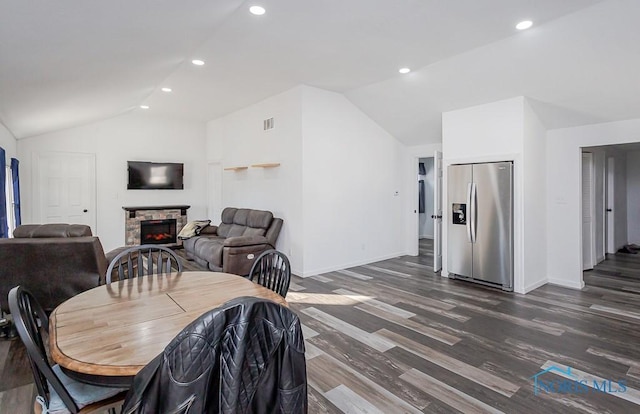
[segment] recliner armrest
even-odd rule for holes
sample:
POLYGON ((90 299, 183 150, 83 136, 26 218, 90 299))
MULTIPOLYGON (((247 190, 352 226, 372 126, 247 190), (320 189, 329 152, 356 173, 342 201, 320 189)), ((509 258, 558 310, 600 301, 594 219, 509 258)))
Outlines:
POLYGON ((224 240, 224 247, 237 247, 257 245, 269 244, 269 240, 263 236, 239 236, 235 237, 230 237, 224 240))
POLYGON ((198 235, 217 235, 218 226, 216 225, 208 225, 201 229, 198 235))

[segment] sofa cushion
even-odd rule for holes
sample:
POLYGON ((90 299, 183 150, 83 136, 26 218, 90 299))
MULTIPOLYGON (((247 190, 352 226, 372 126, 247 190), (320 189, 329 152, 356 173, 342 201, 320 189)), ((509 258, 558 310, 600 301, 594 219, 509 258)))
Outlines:
POLYGON ((221 215, 221 222, 227 224, 231 224, 234 222, 234 218, 236 213, 238 209, 236 208, 228 207, 223 210, 223 211, 221 215))
POLYGON ((236 213, 233 218, 233 223, 239 225, 243 226, 247 226, 248 217, 249 215, 249 210, 247 209, 237 209, 236 213))
POLYGON ((246 230, 246 226, 241 225, 237 224, 232 224, 227 234, 227 238, 231 237, 235 237, 242 236, 246 230))
POLYGON ((253 228, 268 229, 272 222, 273 218, 273 214, 269 211, 249 210, 248 217, 247 216, 246 226, 253 228))
POLYGON ((201 258, 207 258, 208 262, 217 266, 222 267, 222 255, 224 244, 224 238, 218 237, 200 237, 195 240, 194 247, 194 255, 201 258))
POLYGON ((222 237, 228 237, 229 232, 234 222, 234 217, 238 209, 234 208, 227 207, 223 211, 221 215, 221 223, 218 227, 217 234, 222 237))
POLYGON ((242 235, 243 236, 264 236, 266 232, 266 229, 260 228, 258 228, 246 227, 242 235))
POLYGON ((197 240, 204 236, 199 236, 201 237, 196 237, 183 240, 182 244, 185 251, 187 253, 187 257, 192 258, 193 258, 193 253, 195 250, 195 244, 197 240))
POLYGON ((227 237, 232 226, 232 224, 226 223, 221 223, 218 227, 217 234, 222 237, 227 237))
POLYGON ((273 219, 273 214, 267 211, 247 209, 225 208, 222 214, 222 222, 218 227, 217 235, 224 237, 232 237, 258 235, 264 236, 267 230, 271 224, 273 219), (251 228, 260 230, 248 230, 251 228))

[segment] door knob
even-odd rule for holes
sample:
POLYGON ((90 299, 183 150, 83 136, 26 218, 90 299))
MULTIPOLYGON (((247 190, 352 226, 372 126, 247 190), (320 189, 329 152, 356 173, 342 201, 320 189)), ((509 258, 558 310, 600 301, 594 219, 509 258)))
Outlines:
POLYGON ((607 208, 606 211, 607 212, 612 212, 612 209, 611 208, 607 208))
POLYGON ((84 214, 85 213, 89 211, 86 209, 83 210, 84 214))

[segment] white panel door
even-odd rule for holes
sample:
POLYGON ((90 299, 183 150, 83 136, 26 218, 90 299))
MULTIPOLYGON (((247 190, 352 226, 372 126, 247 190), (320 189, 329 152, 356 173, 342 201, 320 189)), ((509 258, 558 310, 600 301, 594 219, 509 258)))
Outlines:
POLYGON ((589 153, 582 153, 582 234, 583 270, 593 269, 595 258, 595 242, 594 233, 595 225, 594 220, 595 202, 595 198, 593 190, 594 185, 593 160, 593 154, 589 153))
POLYGON ((35 154, 34 173, 34 221, 38 223, 58 223, 85 224, 91 226, 93 234, 96 234, 95 187, 95 154, 89 154, 47 152, 35 154))
POLYGON ((434 241, 433 245, 434 251, 434 272, 440 271, 442 267, 442 179, 443 175, 442 164, 442 152, 439 151, 435 151, 434 156, 434 195, 433 199, 434 203, 434 215, 432 216, 434 221, 434 241))

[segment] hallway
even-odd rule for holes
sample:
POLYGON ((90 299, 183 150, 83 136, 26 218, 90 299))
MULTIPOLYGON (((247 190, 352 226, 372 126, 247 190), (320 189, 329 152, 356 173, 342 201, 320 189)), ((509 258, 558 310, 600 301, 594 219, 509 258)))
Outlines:
POLYGON ((636 254, 615 253, 617 254, 607 254, 605 260, 597 265, 591 270, 583 272, 584 282, 587 287, 598 287, 623 292, 640 295, 640 253, 636 254))

